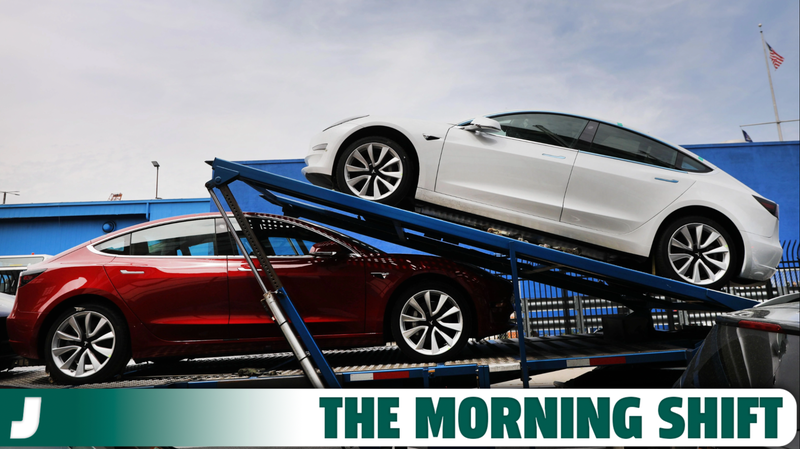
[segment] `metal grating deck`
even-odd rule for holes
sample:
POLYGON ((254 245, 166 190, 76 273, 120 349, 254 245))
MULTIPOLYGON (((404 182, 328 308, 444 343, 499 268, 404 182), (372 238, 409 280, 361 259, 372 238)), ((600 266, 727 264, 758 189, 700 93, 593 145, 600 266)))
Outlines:
MULTIPOLYGON (((169 364, 129 364, 125 373, 116 380, 104 383, 75 386, 53 384, 43 366, 21 367, 0 373, 0 388, 127 388, 188 387, 219 386, 248 388, 267 386, 277 380, 290 378, 301 383, 304 375, 292 354, 282 353, 186 360, 169 364)), ((487 340, 469 343, 458 360, 438 364, 408 362, 397 346, 390 346, 324 351, 325 357, 336 374, 365 372, 425 369, 432 373, 466 365, 485 366, 492 372, 503 371, 516 371, 520 370, 518 340, 487 340)), ((631 356, 669 353, 678 355, 689 354, 694 347, 693 341, 670 340, 633 343, 610 342, 597 334, 582 334, 529 338, 525 339, 529 365, 533 372, 537 369, 555 369, 552 364, 538 365, 549 362, 577 361, 607 357, 631 356)), ((587 366, 589 362, 568 364, 563 366, 587 366)))

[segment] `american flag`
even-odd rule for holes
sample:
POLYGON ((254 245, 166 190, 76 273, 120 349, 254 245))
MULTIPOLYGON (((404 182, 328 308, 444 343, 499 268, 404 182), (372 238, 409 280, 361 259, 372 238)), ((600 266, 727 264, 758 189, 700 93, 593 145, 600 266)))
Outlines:
POLYGON ((777 70, 784 60, 784 58, 777 53, 767 42, 766 44, 769 50, 769 56, 773 63, 775 69, 777 70))

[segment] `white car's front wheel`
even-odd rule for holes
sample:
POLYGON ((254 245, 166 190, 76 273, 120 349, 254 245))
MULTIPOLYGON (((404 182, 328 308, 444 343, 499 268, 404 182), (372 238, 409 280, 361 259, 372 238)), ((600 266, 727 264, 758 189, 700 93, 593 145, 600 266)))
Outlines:
POLYGON ((678 218, 665 228, 658 240, 655 255, 656 270, 660 275, 711 289, 719 289, 727 284, 738 269, 738 256, 736 246, 730 234, 722 225, 711 219, 701 216, 678 218))
POLYGON ((339 191, 357 196, 368 200, 396 206, 406 197, 414 178, 413 167, 407 152, 401 145, 389 139, 381 137, 367 137, 355 141, 344 150, 339 158, 336 169, 336 186, 339 191))

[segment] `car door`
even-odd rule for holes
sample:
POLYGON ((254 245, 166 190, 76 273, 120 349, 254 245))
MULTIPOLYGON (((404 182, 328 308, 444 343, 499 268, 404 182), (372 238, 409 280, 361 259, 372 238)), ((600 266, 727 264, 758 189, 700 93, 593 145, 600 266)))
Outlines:
MULTIPOLYGON (((276 273, 295 307, 313 335, 337 335, 356 334, 364 332, 365 306, 365 269, 360 257, 351 257, 349 250, 341 251, 334 255, 311 255, 310 250, 313 245, 329 242, 330 238, 295 223, 274 218, 250 216, 249 220, 276 273)), ((281 332, 270 315, 265 310, 260 301, 263 295, 253 276, 250 268, 242 255, 228 257, 229 292, 231 300, 231 337, 238 338, 282 337, 281 332)), ((249 250, 249 244, 238 229, 238 223, 233 224, 249 250)), ((259 262, 252 256, 254 263, 259 270, 259 262)))
POLYGON ((564 196, 577 151, 573 148, 589 120, 576 117, 554 114, 525 113, 491 117, 501 124, 502 132, 474 132, 455 127, 449 131, 444 144, 435 187, 436 192, 521 213, 558 221, 561 214, 564 196))
POLYGON ((216 255, 216 244, 214 218, 186 220, 138 230, 119 238, 120 242, 109 241, 95 248, 118 256, 104 267, 112 283, 122 298, 150 331, 159 338, 172 341, 202 340, 226 338, 229 314, 227 271, 227 257, 216 255))
POLYGON ((659 213, 688 189, 695 182, 686 171, 676 169, 682 154, 676 149, 639 134, 614 126, 600 123, 590 147, 581 150, 576 159, 564 201, 564 208, 561 218, 562 222, 614 234, 626 233, 636 229, 659 213))

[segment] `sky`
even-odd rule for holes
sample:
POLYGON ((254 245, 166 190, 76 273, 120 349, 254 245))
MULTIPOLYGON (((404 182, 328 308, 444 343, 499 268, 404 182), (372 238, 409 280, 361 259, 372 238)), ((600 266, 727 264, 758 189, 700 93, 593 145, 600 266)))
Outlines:
MULTIPOLYGON (((211 176, 205 161, 216 157, 236 161, 304 158, 313 135, 342 118, 365 114, 416 118, 451 123, 502 111, 539 110, 575 113, 618 122, 675 144, 717 143, 742 139, 741 125, 776 121, 758 23, 769 43, 785 60, 777 71, 770 67, 780 119, 800 119, 800 0, 526 1, 490 2, 474 0, 404 1, 158 1, 0 0, 0 190, 19 191, 19 196, 7 196, 7 204, 106 200, 113 193, 123 193, 123 200, 153 199, 156 173, 151 161, 159 161, 159 198, 207 198, 204 184, 211 176)), ((775 124, 744 128, 755 141, 778 141, 775 124)), ((782 124, 784 140, 800 140, 798 121, 782 124)))

